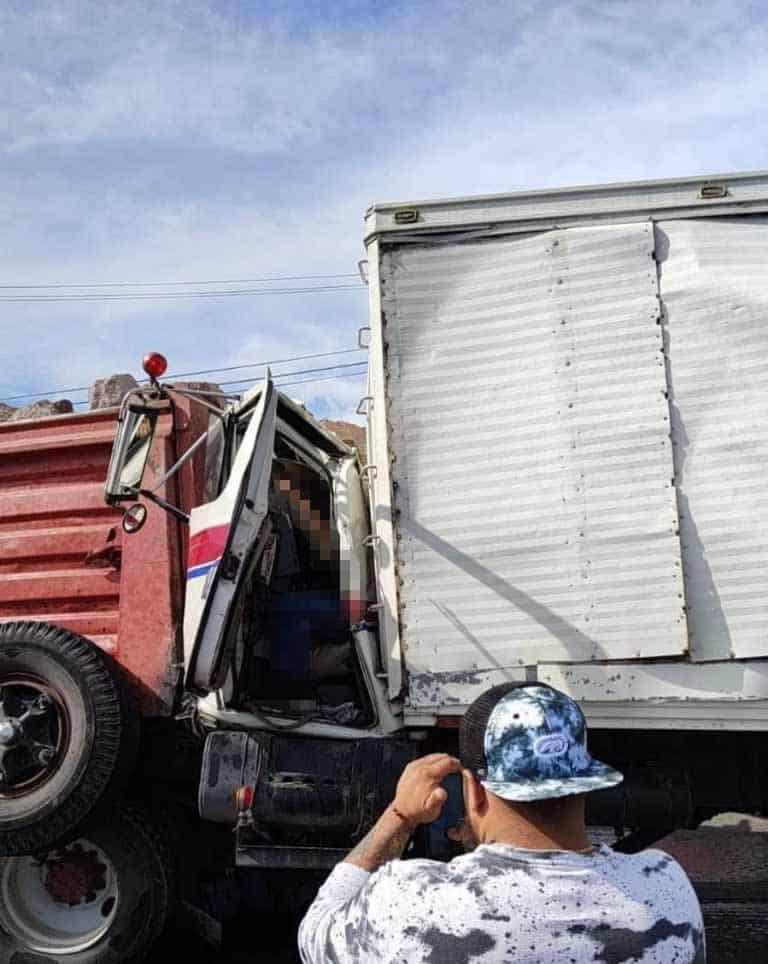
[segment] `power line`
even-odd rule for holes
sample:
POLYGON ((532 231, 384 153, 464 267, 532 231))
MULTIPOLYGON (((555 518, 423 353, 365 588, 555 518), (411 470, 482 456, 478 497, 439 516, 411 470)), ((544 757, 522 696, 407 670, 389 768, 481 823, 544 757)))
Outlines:
MULTIPOLYGON (((276 388, 281 389, 303 384, 314 384, 331 380, 348 379, 358 375, 364 375, 366 370, 362 369, 360 371, 354 372, 345 372, 341 374, 323 376, 316 378, 305 378, 287 382, 276 382, 276 388)), ((82 406, 88 404, 88 400, 83 400, 72 403, 74 407, 82 406)))
MULTIPOLYGON (((290 356, 283 358, 273 359, 244 364, 201 370, 175 373, 165 376, 166 380, 202 375, 209 375, 280 364, 343 355, 365 351, 365 349, 353 348, 290 356)), ((51 395, 62 395, 80 392, 89 390, 90 386, 62 388, 52 390, 24 393, 6 397, 2 400, 7 402, 31 398, 39 399, 51 395)), ((276 373, 276 378, 283 374, 287 375, 292 373, 276 373)))
POLYGON ((192 280, 149 282, 102 282, 58 283, 0 284, 0 290, 15 289, 73 289, 77 288, 168 287, 200 285, 215 285, 269 283, 281 281, 320 280, 359 277, 358 271, 345 273, 298 275, 282 275, 267 277, 202 280, 192 280))
MULTIPOLYGON (((187 377, 204 374, 215 374, 262 366, 266 366, 311 359, 356 353, 367 350, 359 348, 351 348, 325 352, 291 356, 283 359, 275 359, 253 363, 196 371, 176 373, 166 377, 173 378, 187 377)), ((278 376, 283 373, 277 373, 278 376)))
POLYGON ((323 285, 289 288, 254 288, 213 291, 172 292, 119 294, 38 295, 22 296, 12 296, 0 295, 0 303, 31 303, 117 301, 192 299, 199 298, 203 299, 237 297, 248 297, 303 294, 335 291, 360 290, 365 288, 363 283, 355 284, 323 285))
POLYGON ((322 382, 330 380, 335 380, 352 377, 356 374, 366 374, 362 371, 358 373, 351 373, 339 375, 332 375, 319 378, 302 379, 292 382, 280 383, 276 386, 280 389, 290 387, 295 385, 322 382))
POLYGON ((43 392, 32 392, 19 394, 11 396, 7 396, 2 399, 3 403, 31 398, 41 400, 47 396, 54 395, 66 395, 89 390, 89 387, 72 387, 52 390, 43 392))
MULTIPOLYGON (((306 369, 280 373, 274 377, 277 384, 277 378, 288 377, 299 375, 312 374, 351 368, 368 364, 364 361, 352 362, 354 363, 341 364, 323 367, 306 369)), ((255 381, 256 377, 220 382, 221 387, 234 385, 245 384, 255 381)))

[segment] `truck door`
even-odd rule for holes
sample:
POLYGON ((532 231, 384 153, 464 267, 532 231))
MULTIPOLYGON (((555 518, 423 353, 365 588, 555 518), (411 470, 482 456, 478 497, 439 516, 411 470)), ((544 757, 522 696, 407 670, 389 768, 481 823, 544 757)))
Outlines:
POLYGON ((469 703, 483 689, 537 664, 683 657, 688 644, 653 226, 631 222, 468 240, 433 240, 387 248, 379 257, 380 284, 373 292, 371 439, 379 489, 374 513, 375 557, 383 592, 381 615, 391 677, 398 680, 402 646, 412 707, 469 703))
POLYGON ((681 510, 680 533, 691 655, 694 661, 765 658, 768 654, 768 596, 766 589, 768 566, 768 498, 766 494, 765 467, 768 462, 768 436, 764 430, 768 413, 768 327, 765 322, 768 299, 768 225, 763 215, 660 221, 656 226, 661 294, 668 347, 669 389, 676 483, 681 510))
POLYGON ((275 429, 277 394, 269 373, 261 389, 253 394, 253 404, 244 403, 237 415, 237 422, 232 428, 233 445, 245 425, 229 476, 219 496, 212 501, 192 510, 190 517, 190 540, 185 599, 184 644, 187 688, 202 693, 217 689, 224 683, 228 666, 226 656, 231 650, 236 634, 233 618, 238 591, 247 573, 258 545, 268 507, 268 498, 275 429))

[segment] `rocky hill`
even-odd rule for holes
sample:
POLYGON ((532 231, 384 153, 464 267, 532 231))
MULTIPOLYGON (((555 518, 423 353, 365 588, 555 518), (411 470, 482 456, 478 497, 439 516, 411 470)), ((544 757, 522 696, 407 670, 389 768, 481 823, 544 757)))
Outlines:
MULTIPOLYGON (((96 380, 89 391, 89 405, 91 409, 100 409, 119 405, 125 394, 139 385, 130 374, 117 374, 96 380)), ((72 402, 64 399, 54 401, 42 400, 26 405, 16 407, 0 402, 0 422, 15 421, 72 413, 74 409, 72 402)), ((321 424, 344 441, 356 447, 363 458, 366 448, 366 431, 364 427, 344 420, 321 419, 321 424)), ((188 383, 187 388, 202 391, 216 391, 218 386, 207 383, 188 383)))

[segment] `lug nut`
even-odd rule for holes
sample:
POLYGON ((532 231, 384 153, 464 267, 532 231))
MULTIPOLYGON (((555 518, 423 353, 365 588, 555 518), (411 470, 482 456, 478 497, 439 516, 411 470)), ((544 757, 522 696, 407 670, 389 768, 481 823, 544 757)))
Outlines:
POLYGON ((17 728, 13 720, 6 720, 8 719, 0 721, 0 746, 5 747, 12 745, 15 741, 17 733, 17 728))
POLYGON ((54 756, 54 751, 49 748, 42 748, 38 753, 37 757, 39 764, 46 765, 52 761, 54 756))

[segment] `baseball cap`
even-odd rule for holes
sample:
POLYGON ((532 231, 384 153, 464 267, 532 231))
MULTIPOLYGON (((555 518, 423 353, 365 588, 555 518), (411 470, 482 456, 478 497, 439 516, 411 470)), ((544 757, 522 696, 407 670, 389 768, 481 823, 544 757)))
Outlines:
POLYGON ((485 788, 503 799, 520 802, 545 799, 583 793, 614 786, 622 781, 623 774, 590 756, 587 747, 587 725, 583 714, 577 703, 559 690, 542 683, 503 683, 488 690, 470 705, 462 721, 460 732, 460 758, 462 765, 476 774, 485 788))

